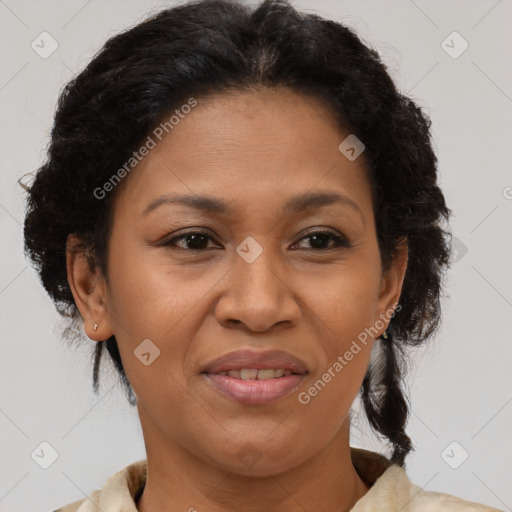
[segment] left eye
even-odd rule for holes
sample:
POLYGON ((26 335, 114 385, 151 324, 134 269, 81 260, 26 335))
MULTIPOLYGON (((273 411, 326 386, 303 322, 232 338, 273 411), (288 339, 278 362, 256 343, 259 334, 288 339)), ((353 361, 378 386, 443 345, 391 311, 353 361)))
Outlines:
POLYGON ((345 247, 347 248, 351 246, 345 237, 339 235, 328 231, 318 231, 316 232, 312 232, 301 238, 300 240, 310 240, 310 242, 315 249, 327 249, 339 247, 345 247), (335 241, 333 245, 326 247, 318 247, 323 245, 325 241, 330 239, 335 241))
MULTIPOLYGON (((163 243, 162 246, 176 247, 181 249, 195 251, 202 251, 209 248, 207 247, 208 241, 214 240, 208 233, 199 231, 193 231, 175 237, 163 243), (187 247, 179 246, 177 242, 184 240, 187 247)), ((343 236, 327 231, 315 231, 304 236, 298 241, 308 240, 314 250, 322 250, 340 247, 352 247, 349 243, 343 236), (335 242, 327 247, 324 246, 330 239, 335 242)))

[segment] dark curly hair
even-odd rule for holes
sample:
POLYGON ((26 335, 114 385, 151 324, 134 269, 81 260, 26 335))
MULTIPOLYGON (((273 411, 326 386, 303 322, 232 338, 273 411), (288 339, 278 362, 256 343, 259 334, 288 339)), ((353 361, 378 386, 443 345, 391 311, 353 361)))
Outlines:
MULTIPOLYGON (((432 147, 429 117, 409 98, 398 92, 377 52, 362 43, 352 28, 313 14, 300 13, 284 0, 266 0, 254 8, 230 0, 201 0, 166 9, 108 40, 85 69, 65 86, 59 98, 45 163, 39 168, 28 190, 27 209, 24 227, 25 250, 60 314, 70 319, 65 333, 68 340, 84 339, 79 332, 80 317, 66 277, 66 241, 69 234, 78 234, 90 259, 91 268, 98 267, 107 276, 106 260, 113 201, 120 186, 100 202, 92 192, 103 185, 127 160, 163 118, 193 96, 198 98, 230 91, 285 87, 304 95, 320 98, 338 120, 340 128, 356 135, 365 145, 364 156, 372 189, 377 235, 383 270, 387 269, 404 238, 408 245, 408 265, 399 302, 400 310, 391 320, 378 360, 372 359, 362 385, 361 396, 370 426, 392 443, 392 462, 405 467, 405 457, 414 447, 405 432, 409 410, 402 387, 405 369, 405 347, 421 345, 439 327, 441 290, 444 273, 449 264, 450 235, 442 226, 451 214, 436 180, 437 159, 432 147)), ((126 376, 114 336, 97 343, 94 355, 93 386, 98 393, 98 374, 104 343, 123 382, 132 406, 137 402, 126 376)))

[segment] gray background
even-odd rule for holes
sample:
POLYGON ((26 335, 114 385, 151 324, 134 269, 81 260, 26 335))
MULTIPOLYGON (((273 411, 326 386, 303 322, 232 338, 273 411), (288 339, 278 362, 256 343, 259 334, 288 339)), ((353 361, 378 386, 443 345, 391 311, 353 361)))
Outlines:
MULTIPOLYGON (((412 96, 430 114, 440 169, 440 182, 453 213, 452 228, 460 247, 447 283, 443 327, 427 347, 416 351, 407 383, 413 410, 408 429, 417 449, 407 460, 407 471, 412 481, 425 489, 449 493, 512 511, 512 388, 511 384, 512 322, 511 222, 512 218, 512 122, 511 0, 449 1, 404 0, 382 1, 295 0, 294 6, 344 22, 355 28, 362 39, 380 52, 400 90, 412 96), (445 51, 444 40, 456 30, 470 46, 455 59, 445 51)), ((62 322, 22 253, 23 192, 15 180, 41 165, 59 89, 76 73, 82 69, 107 38, 143 19, 145 15, 174 2, 76 0, 46 1, 0 0, 1 67, 0 84, 1 133, 0 138, 0 335, 2 354, 0 361, 0 426, 1 432, 0 511, 46 511, 84 497, 116 471, 146 455, 136 409, 130 408, 115 377, 103 371, 99 396, 92 393, 92 340, 77 350, 67 348, 60 335, 62 322), (30 456, 46 440, 59 455, 49 469, 42 469, 30 456), (58 49, 47 58, 42 58, 30 45, 45 30, 57 41, 58 49)), ((352 445, 386 452, 361 418, 353 428, 352 445)), ((447 41, 452 53, 462 50, 462 41, 451 36, 447 41)))

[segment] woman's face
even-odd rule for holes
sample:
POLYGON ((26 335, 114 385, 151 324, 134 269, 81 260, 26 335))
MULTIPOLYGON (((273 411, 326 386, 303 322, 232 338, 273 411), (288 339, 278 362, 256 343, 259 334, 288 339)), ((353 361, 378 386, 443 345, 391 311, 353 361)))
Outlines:
MULTIPOLYGON (((326 107, 316 99, 281 90, 221 95, 203 99, 168 132, 147 155, 123 182, 115 203, 108 258, 108 281, 105 285, 103 339, 115 333, 126 374, 135 391, 148 452, 190 454, 216 466, 247 475, 275 474, 293 467, 328 448, 330 442, 349 422, 348 414, 367 369, 373 339, 368 332, 377 338, 384 330, 400 292, 405 266, 404 260, 382 275, 369 185, 363 155, 352 161, 338 147, 349 134, 341 132, 326 107), (303 362, 302 374, 265 380, 272 372, 260 372, 258 381, 248 381, 235 374, 223 376, 209 363, 238 349, 261 353, 270 350, 281 350, 303 362), (315 194, 328 194, 333 200, 306 201, 315 194), (193 206, 203 195, 213 201, 193 206), (188 196, 185 202, 170 201, 177 196, 188 196)), ((266 362, 264 357, 259 369, 287 365, 288 360, 266 362)), ((251 362, 231 360, 228 365, 252 369, 251 362)))

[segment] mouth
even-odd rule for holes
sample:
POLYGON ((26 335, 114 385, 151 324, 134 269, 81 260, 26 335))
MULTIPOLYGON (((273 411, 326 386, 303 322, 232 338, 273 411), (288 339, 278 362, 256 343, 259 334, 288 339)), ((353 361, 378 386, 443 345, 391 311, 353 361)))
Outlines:
POLYGON ((257 352, 247 349, 228 353, 212 361, 203 368, 201 373, 214 390, 231 399, 247 405, 267 404, 289 395, 297 388, 309 372, 304 361, 293 355, 280 350, 269 350, 257 352))
POLYGON ((252 368, 250 369, 246 369, 223 371, 219 372, 213 375, 229 376, 236 379, 247 380, 267 380, 285 377, 292 375, 302 375, 303 373, 282 368, 278 369, 256 369, 252 368))

